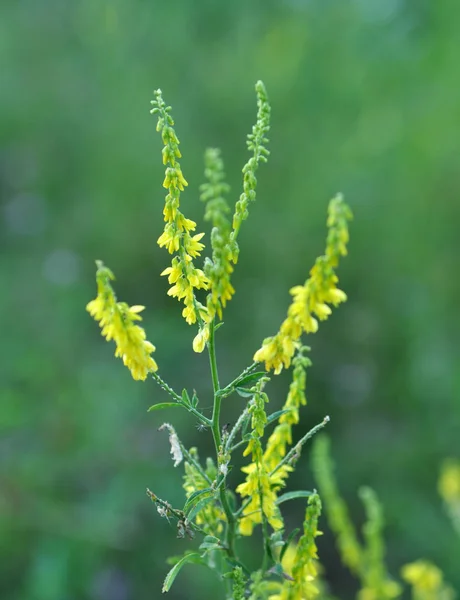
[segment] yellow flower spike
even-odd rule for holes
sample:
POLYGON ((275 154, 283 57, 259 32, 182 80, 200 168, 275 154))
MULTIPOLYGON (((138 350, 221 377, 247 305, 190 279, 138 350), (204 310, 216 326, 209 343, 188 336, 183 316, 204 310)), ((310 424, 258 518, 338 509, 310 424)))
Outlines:
POLYGON ((283 559, 283 567, 288 561, 288 569, 291 575, 291 580, 286 578, 282 584, 279 593, 270 596, 269 600, 314 600, 320 593, 318 586, 318 559, 317 548, 315 538, 322 534, 318 529, 318 522, 321 511, 321 501, 317 493, 313 493, 309 499, 303 526, 303 534, 295 547, 289 547, 283 559))
POLYGON ((334 270, 339 261, 339 257, 347 254, 346 244, 348 240, 348 222, 352 217, 351 211, 344 201, 342 195, 339 194, 329 202, 327 225, 329 229, 327 237, 325 254, 317 259, 310 272, 310 276, 303 286, 295 286, 289 290, 293 300, 288 309, 287 316, 276 335, 265 339, 261 348, 254 354, 254 362, 265 362, 265 370, 274 370, 275 374, 279 374, 284 367, 288 368, 294 354, 296 344, 303 333, 315 333, 318 328, 318 320, 326 320, 332 311, 328 304, 337 305, 346 300, 346 294, 335 286, 338 280, 334 270))
MULTIPOLYGON (((166 167, 163 185, 168 191, 163 212, 166 224, 163 233, 158 239, 159 246, 167 249, 170 254, 179 253, 172 261, 172 266, 162 271, 162 275, 168 275, 168 280, 172 287, 168 290, 168 295, 184 301, 185 307, 182 312, 187 324, 193 324, 198 321, 202 324, 211 320, 204 306, 195 299, 194 289, 207 289, 209 282, 204 272, 194 267, 192 259, 198 257, 205 246, 201 241, 203 233, 190 235, 196 228, 196 223, 192 220, 185 217, 180 210, 180 194, 188 184, 184 177, 178 160, 181 156, 179 149, 179 141, 173 127, 174 122, 170 114, 171 107, 167 107, 162 97, 161 90, 156 90, 151 112, 158 115, 157 129, 161 134, 164 147, 162 151, 162 160, 166 167)), ((194 349, 205 348, 201 341, 193 343, 194 349)))
POLYGON ((97 261, 97 271, 96 276, 98 293, 96 298, 88 303, 86 309, 99 323, 102 335, 109 341, 113 340, 116 345, 115 356, 122 358, 124 364, 130 369, 132 376, 135 380, 145 380, 149 372, 155 372, 158 368, 156 362, 150 355, 155 351, 155 347, 146 339, 145 330, 133 322, 143 320, 139 314, 145 307, 138 305, 130 307, 125 303, 117 301, 115 294, 110 282, 115 278, 111 270, 104 266, 101 261, 97 261))
POLYGON ((430 562, 422 560, 418 560, 403 567, 401 573, 403 579, 412 586, 412 594, 413 600, 454 600, 455 596, 454 592, 450 587, 445 584, 442 571, 430 562))
MULTIPOLYGON (((270 114, 271 110, 266 90, 262 80, 256 83, 257 102, 258 108, 256 124, 252 127, 252 133, 248 135, 247 145, 249 150, 254 153, 243 168, 243 192, 240 197, 235 206, 235 211, 233 217, 233 230, 231 236, 231 241, 235 244, 242 222, 248 218, 248 204, 256 199, 256 188, 257 182, 255 174, 261 161, 266 163, 269 152, 265 145, 269 141, 266 137, 270 128, 270 114)), ((236 264, 238 257, 238 250, 236 245, 233 259, 236 264)))

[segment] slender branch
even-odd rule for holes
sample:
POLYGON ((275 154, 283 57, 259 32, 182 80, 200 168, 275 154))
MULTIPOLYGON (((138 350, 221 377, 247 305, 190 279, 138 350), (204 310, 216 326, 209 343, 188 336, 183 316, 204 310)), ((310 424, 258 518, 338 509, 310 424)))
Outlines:
POLYGON ((269 477, 271 477, 284 465, 299 457, 303 446, 306 442, 306 441, 312 437, 320 430, 330 421, 330 416, 325 416, 323 421, 314 427, 297 442, 297 443, 269 474, 269 477))
MULTIPOLYGON (((235 517, 238 518, 240 517, 244 510, 250 503, 252 499, 252 496, 249 496, 246 500, 234 514, 235 517)), ((258 510, 254 512, 259 512, 258 510)))
MULTIPOLYGON (((211 426, 218 460, 221 449, 222 442, 220 424, 220 412, 222 396, 219 393, 219 381, 215 349, 215 325, 213 320, 209 325, 210 331, 208 345, 209 356, 214 395, 214 402, 211 426)), ((234 546, 235 534, 235 519, 226 494, 225 485, 219 489, 221 503, 227 519, 226 540, 229 557, 234 558, 235 554, 234 546)))
POLYGON ((233 446, 231 448, 225 449, 231 454, 235 450, 241 446, 246 444, 246 445, 248 444, 248 440, 241 440, 241 441, 237 443, 233 446))
POLYGON ((182 403, 182 397, 177 394, 156 372, 151 372, 151 374, 154 379, 163 390, 165 391, 177 401, 181 403, 182 403))
POLYGON ((157 382, 160 387, 165 391, 175 400, 188 411, 191 413, 204 424, 208 427, 210 427, 212 423, 211 420, 206 417, 192 406, 188 404, 184 403, 182 397, 175 392, 155 371, 151 373, 153 379, 157 382))
POLYGON ((225 450, 230 452, 240 444, 237 444, 234 448, 230 449, 231 443, 240 429, 243 425, 245 419, 248 417, 249 413, 248 407, 246 407, 239 417, 231 431, 225 444, 225 450))
POLYGON ((219 394, 222 398, 231 395, 235 390, 239 383, 257 367, 259 363, 255 362, 248 367, 237 377, 231 382, 221 390, 219 390, 219 394))
POLYGON ((201 476, 205 479, 210 486, 212 486, 212 481, 206 473, 203 468, 200 464, 190 453, 183 445, 178 437, 179 444, 182 452, 184 456, 185 460, 192 464, 199 472, 201 476))
POLYGON ((169 516, 167 515, 170 514, 182 522, 186 522, 187 526, 204 535, 207 535, 205 531, 194 523, 193 521, 189 521, 186 517, 183 511, 178 509, 173 508, 168 502, 161 499, 148 488, 147 488, 146 492, 148 497, 156 504, 157 504, 163 508, 165 512, 165 516, 169 516))

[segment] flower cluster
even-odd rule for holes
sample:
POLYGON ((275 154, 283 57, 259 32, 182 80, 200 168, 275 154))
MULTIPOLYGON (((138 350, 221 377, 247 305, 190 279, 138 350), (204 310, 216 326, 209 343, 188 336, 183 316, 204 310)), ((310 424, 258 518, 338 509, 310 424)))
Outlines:
POLYGON ((438 483, 438 490, 444 501, 446 511, 450 517, 453 527, 460 536, 460 462, 452 459, 447 459, 442 466, 440 477, 438 483))
POLYGON ((122 358, 125 365, 129 368, 134 379, 139 380, 145 380, 148 374, 158 369, 156 362, 151 356, 155 348, 146 338, 145 330, 134 322, 142 320, 139 314, 144 308, 143 306, 129 306, 125 303, 117 301, 114 291, 110 283, 114 278, 112 271, 103 265, 102 261, 96 261, 97 267, 96 279, 97 283, 97 297, 88 303, 86 309, 99 323, 102 330, 102 334, 108 341, 114 340, 116 347, 115 356, 122 358))
POLYGON ((207 298, 207 306, 209 314, 213 316, 217 314, 222 319, 222 311, 226 304, 232 297, 235 291, 230 282, 231 275, 234 269, 232 264, 238 244, 230 239, 231 229, 231 224, 226 215, 231 211, 223 195, 229 191, 229 187, 224 180, 223 162, 218 149, 208 148, 205 154, 205 176, 207 180, 201 187, 201 200, 206 203, 205 220, 210 221, 213 227, 211 234, 212 259, 207 258, 205 262, 204 271, 209 281, 210 292, 207 298))
POLYGON ((309 499, 303 526, 303 534, 299 540, 296 547, 292 563, 291 575, 292 581, 287 579, 281 584, 281 588, 279 593, 270 596, 270 600, 312 600, 318 596, 319 591, 315 581, 318 569, 317 562, 318 557, 315 538, 322 534, 318 529, 318 520, 321 513, 321 501, 318 494, 313 493, 309 499))
POLYGON ((172 265, 163 271, 161 275, 168 275, 168 281, 172 285, 167 294, 185 302, 182 314, 189 325, 206 318, 207 309, 196 300, 194 289, 208 289, 208 281, 203 271, 194 267, 193 258, 199 256, 204 246, 200 241, 204 234, 191 235, 196 228, 196 223, 189 219, 185 218, 180 209, 180 194, 187 184, 177 159, 181 157, 179 146, 179 141, 173 128, 174 122, 170 114, 171 107, 167 106, 163 100, 161 90, 156 90, 151 112, 158 115, 157 131, 161 132, 162 139, 164 146, 162 151, 163 163, 166 167, 165 177, 163 185, 168 191, 163 212, 166 224, 163 233, 158 240, 159 247, 166 247, 170 254, 177 253, 172 261, 172 265))
MULTIPOLYGON (((311 365, 310 359, 303 354, 310 349, 305 346, 300 348, 296 356, 293 360, 293 378, 291 383, 286 401, 283 408, 286 412, 280 416, 278 424, 270 436, 267 442, 264 454, 264 462, 270 472, 280 463, 286 454, 287 447, 292 444, 292 426, 299 422, 299 407, 307 404, 305 393, 306 383, 306 368, 311 365)), ((279 489, 284 485, 284 481, 293 469, 289 464, 285 464, 276 471, 276 480, 272 481, 274 486, 279 489)))
POLYGON ((402 576, 405 581, 412 585, 413 590, 413 600, 454 600, 455 596, 453 590, 444 583, 442 572, 434 565, 425 560, 421 560, 405 565, 402 570, 402 576))
POLYGON ((247 474, 246 480, 235 489, 243 498, 247 497, 249 501, 244 509, 239 528, 241 535, 251 535, 254 525, 261 523, 266 519, 275 531, 283 528, 283 522, 278 508, 276 504, 276 492, 273 486, 269 471, 264 461, 262 447, 260 439, 263 435, 267 419, 264 406, 268 399, 267 395, 261 390, 263 383, 259 383, 256 387, 253 397, 250 402, 249 410, 251 417, 252 436, 243 454, 245 456, 251 454, 252 461, 249 465, 242 467, 242 471, 247 474))
POLYGON ((264 340, 262 346, 254 355, 254 360, 258 362, 264 362, 267 370, 274 370, 275 374, 279 374, 284 367, 289 367, 300 337, 304 333, 315 333, 318 328, 318 320, 326 320, 331 313, 330 305, 336 306, 347 299, 344 292, 337 288, 338 279, 335 273, 335 269, 339 261, 339 257, 347 254, 348 232, 348 222, 352 216, 350 210, 339 193, 329 204, 327 225, 329 230, 328 234, 325 254, 317 259, 305 284, 293 287, 289 292, 293 297, 287 316, 277 334, 264 340))
POLYGON ((350 519, 347 507, 339 493, 334 475, 334 466, 329 453, 329 439, 322 436, 315 441, 313 455, 313 469, 325 507, 330 526, 337 537, 337 544, 343 564, 349 568, 352 573, 358 574, 363 563, 362 549, 357 537, 354 526, 350 519))
MULTIPOLYGON (((285 485, 285 481, 293 469, 289 462, 282 462, 286 455, 288 446, 292 446, 292 425, 299 422, 299 407, 306 404, 305 390, 306 384, 306 369, 311 363, 308 357, 303 354, 310 348, 302 346, 294 360, 293 379, 290 386, 288 396, 283 408, 283 413, 280 417, 277 425, 268 439, 265 450, 262 455, 258 466, 253 462, 241 470, 248 474, 246 482, 236 489, 242 495, 249 495, 254 486, 258 475, 262 472, 270 490, 270 496, 275 504, 278 491, 285 485)), ((260 500, 257 494, 252 494, 251 502, 244 510, 240 530, 243 535, 248 535, 252 533, 253 526, 261 522, 260 500)), ((253 414, 252 421, 252 429, 257 436, 262 437, 267 419, 262 405, 258 405, 255 397, 251 404, 250 410, 253 414)), ((249 454, 255 442, 252 438, 244 454, 249 454)), ((283 523, 277 514, 275 524, 279 529, 283 523)))
POLYGON ((382 508, 375 493, 371 488, 363 487, 360 491, 360 496, 366 511, 367 520, 363 527, 363 535, 366 545, 362 552, 363 558, 363 564, 361 565, 363 586, 358 595, 358 600, 390 600, 394 598, 398 598, 401 594, 402 590, 400 585, 388 576, 384 560, 385 551, 382 532, 383 526, 383 513, 382 508))
POLYGON ((337 544, 343 564, 349 568, 351 572, 360 579, 362 587, 358 595, 358 600, 390 600, 400 597, 402 591, 401 586, 389 576, 384 560, 384 549, 382 533, 383 525, 383 519, 382 510, 375 493, 369 488, 362 488, 360 495, 366 511, 367 519, 363 527, 364 544, 360 542, 353 524, 350 519, 346 505, 339 493, 334 475, 334 466, 329 454, 329 441, 325 436, 316 439, 313 455, 313 469, 325 507, 330 527, 337 537, 337 544))
MULTIPOLYGON (((270 114, 271 110, 266 90, 263 82, 259 81, 256 84, 257 102, 258 108, 256 124, 253 126, 252 133, 248 135, 247 145, 249 150, 254 153, 243 168, 243 191, 235 206, 235 211, 233 217, 233 230, 231 236, 232 243, 236 241, 242 222, 248 218, 248 204, 256 199, 256 192, 257 180, 255 175, 260 162, 266 162, 269 151, 265 146, 268 142, 266 136, 270 128, 270 114)), ((233 259, 236 264, 238 257, 237 248, 233 259)))

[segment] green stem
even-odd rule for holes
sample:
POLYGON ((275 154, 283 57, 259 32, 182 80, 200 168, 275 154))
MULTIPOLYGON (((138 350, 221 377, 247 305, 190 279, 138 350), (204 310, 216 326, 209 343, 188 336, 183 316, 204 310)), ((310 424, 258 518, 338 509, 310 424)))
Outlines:
POLYGON ((270 478, 285 464, 290 462, 299 456, 303 446, 306 442, 306 441, 312 437, 320 430, 330 421, 330 417, 326 416, 323 421, 314 427, 306 434, 302 437, 299 441, 277 465, 269 474, 270 478))
POLYGON ((210 428, 212 421, 206 417, 201 413, 189 404, 185 404, 182 398, 155 372, 150 372, 153 378, 164 391, 165 391, 175 400, 182 406, 191 413, 202 423, 210 428))
MULTIPOLYGON (((185 516, 184 512, 178 509, 174 509, 169 503, 163 500, 147 488, 146 492, 148 497, 156 504, 160 505, 166 512, 166 516, 168 516, 168 513, 173 516, 180 521, 185 521, 187 520, 185 516)), ((189 526, 196 531, 206 536, 206 532, 192 521, 187 521, 189 526)))
POLYGON ((232 429, 225 444, 225 449, 230 452, 240 444, 238 444, 232 448, 231 444, 236 436, 236 435, 243 425, 245 420, 249 415, 249 409, 246 407, 239 417, 236 423, 232 429))
MULTIPOLYGON (((215 444, 217 457, 217 462, 219 465, 219 458, 222 442, 220 424, 220 413, 222 397, 219 393, 219 381, 215 349, 215 325, 213 320, 209 325, 209 332, 208 348, 214 395, 214 402, 211 427, 215 444)), ((234 546, 235 538, 236 522, 226 494, 225 485, 220 487, 220 500, 227 519, 226 538, 227 549, 229 557, 234 558, 235 554, 234 546)))

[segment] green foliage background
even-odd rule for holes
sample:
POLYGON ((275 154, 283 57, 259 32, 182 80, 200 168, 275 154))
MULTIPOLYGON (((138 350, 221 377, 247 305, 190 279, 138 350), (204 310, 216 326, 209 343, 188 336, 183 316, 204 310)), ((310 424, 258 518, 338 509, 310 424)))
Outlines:
MULTIPOLYGON (((163 174, 155 121, 148 113, 153 89, 160 86, 173 108, 183 153, 182 167, 190 185, 183 197, 184 212, 204 227, 198 195, 205 146, 221 145, 234 200, 241 191, 241 168, 246 159, 245 137, 255 119, 254 81, 264 79, 272 104, 271 159, 259 172, 259 195, 241 235, 241 256, 233 281, 237 292, 217 337, 223 382, 227 382, 247 365, 264 336, 275 333, 288 305, 288 288, 304 281, 311 263, 324 246, 326 204, 335 191, 343 191, 356 216, 351 229, 350 256, 341 264, 340 280, 350 299, 311 339, 313 365, 308 380, 309 401, 299 433, 328 414, 341 487, 358 523, 363 519, 355 490, 364 483, 375 488, 386 508, 389 567, 396 575, 401 564, 422 556, 440 565, 455 588, 460 590, 459 546, 435 492, 439 464, 445 456, 459 456, 460 393, 458 296, 459 159, 460 89, 458 84, 460 4, 453 0, 280 0, 216 2, 122 0, 5 0, 0 7, 1 342, 0 467, 0 596, 6 600, 127 600, 159 597, 166 555, 181 553, 193 544, 179 539, 144 496, 147 486, 177 506, 182 503, 181 470, 172 468, 166 435, 156 432, 163 419, 173 419, 186 445, 198 444, 201 454, 212 448, 209 436, 175 415, 145 414, 149 404, 166 399, 154 382, 135 383, 83 309, 95 293, 94 258, 101 258, 116 272, 118 297, 130 303, 148 305, 145 322, 163 376, 177 388, 195 387, 205 400, 210 388, 206 358, 192 353, 193 330, 181 320, 179 304, 166 296, 167 282, 158 276, 170 259, 155 243, 162 230, 163 174)), ((170 598, 214 598, 216 585, 200 567, 186 567, 170 594, 170 598)), ((333 591, 343 600, 354 597, 354 584, 340 567, 331 538, 327 533, 318 543, 333 591)), ((289 379, 283 377, 270 388, 273 408, 281 406, 289 379)), ((306 459, 299 466, 291 486, 313 487, 306 459)), ((223 411, 230 422, 242 407, 243 398, 229 398, 223 411)), ((293 504, 288 522, 299 522, 304 506, 293 504)))

